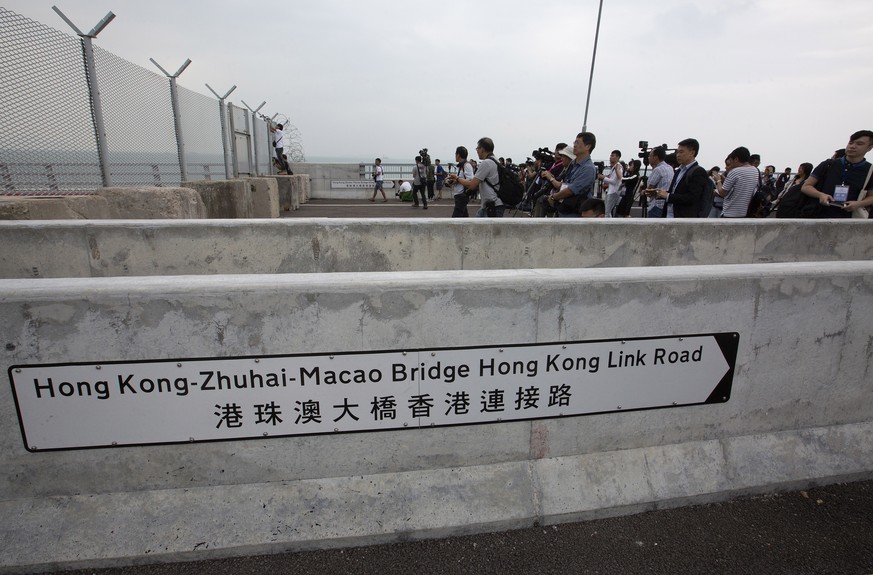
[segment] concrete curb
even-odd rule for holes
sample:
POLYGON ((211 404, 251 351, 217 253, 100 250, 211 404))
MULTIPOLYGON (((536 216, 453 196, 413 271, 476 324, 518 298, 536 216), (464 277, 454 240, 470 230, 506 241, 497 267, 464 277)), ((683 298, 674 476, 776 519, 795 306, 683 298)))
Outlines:
POLYGON ((521 462, 387 474, 140 492, 13 500, 0 503, 3 542, 0 572, 7 573, 65 568, 93 568, 135 563, 165 562, 380 543, 474 533, 611 516, 685 504, 720 501, 741 495, 873 476, 873 422, 521 462))

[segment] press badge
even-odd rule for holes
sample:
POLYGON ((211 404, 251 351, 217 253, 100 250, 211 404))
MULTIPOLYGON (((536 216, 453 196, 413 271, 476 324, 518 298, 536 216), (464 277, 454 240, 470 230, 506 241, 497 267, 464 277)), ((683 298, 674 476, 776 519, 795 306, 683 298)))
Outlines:
POLYGON ((849 187, 845 185, 837 185, 835 189, 833 197, 835 202, 840 203, 844 203, 848 201, 849 187))

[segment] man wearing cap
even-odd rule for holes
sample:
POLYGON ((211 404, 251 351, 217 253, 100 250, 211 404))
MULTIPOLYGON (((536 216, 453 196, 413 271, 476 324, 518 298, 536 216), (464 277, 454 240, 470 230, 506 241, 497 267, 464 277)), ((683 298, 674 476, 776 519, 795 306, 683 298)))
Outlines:
POLYGON ((545 217, 555 212, 555 210, 548 202, 548 197, 556 193, 560 188, 568 167, 576 157, 566 143, 560 143, 555 146, 556 154, 556 160, 551 168, 540 175, 543 181, 544 185, 548 187, 548 193, 540 192, 544 194, 537 199, 533 212, 533 217, 545 217), (551 174, 552 178, 547 178, 547 174, 551 174))

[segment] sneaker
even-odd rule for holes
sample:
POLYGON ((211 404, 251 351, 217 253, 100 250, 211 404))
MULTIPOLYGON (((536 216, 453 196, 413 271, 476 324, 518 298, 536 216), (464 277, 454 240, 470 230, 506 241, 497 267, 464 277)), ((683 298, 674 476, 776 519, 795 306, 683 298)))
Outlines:
POLYGON ((424 210, 427 210, 428 208, 427 204, 426 206, 425 204, 423 207, 424 210))

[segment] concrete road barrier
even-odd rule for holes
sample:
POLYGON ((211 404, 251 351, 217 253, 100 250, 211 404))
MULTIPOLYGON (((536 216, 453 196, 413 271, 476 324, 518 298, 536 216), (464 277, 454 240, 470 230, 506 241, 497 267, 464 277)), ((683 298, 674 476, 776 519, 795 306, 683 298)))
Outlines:
POLYGON ((741 221, 612 221, 504 220, 498 221, 408 220, 295 220, 229 221, 0 222, 0 240, 6 248, 0 254, 0 277, 79 277, 224 274, 249 274, 606 267, 722 264, 873 259, 873 243, 858 240, 870 230, 868 221, 745 220, 741 221))
MULTIPOLYGON (((506 420, 494 411, 488 424, 395 428, 366 403, 359 418, 386 430, 269 437, 152 445, 148 438, 222 409, 253 389, 162 390, 171 409, 150 412, 152 424, 129 430, 143 445, 45 451, 24 441, 83 409, 95 417, 76 420, 67 442, 88 434, 108 443, 128 419, 104 419, 125 405, 75 381, 21 380, 0 388, 0 569, 17 571, 181 559, 392 541, 546 523, 704 501, 784 487, 871 476, 873 469, 873 403, 869 402, 870 338, 869 310, 873 308, 873 261, 813 262, 577 269, 536 269, 32 279, 0 280, 0 367, 11 376, 56 364, 81 363, 95 374, 108 372, 114 360, 137 367, 162 362, 177 370, 194 361, 299 362, 316 355, 327 364, 384 352, 415 351, 423 364, 462 353, 499 353, 512 365, 533 345, 608 342, 619 355, 639 338, 671 339, 677 347, 696 334, 737 334, 730 395, 711 402, 672 406, 668 395, 662 408, 630 411, 620 405, 590 415, 506 420), (65 407, 49 419, 39 408, 20 426, 16 405, 56 405, 65 407), (203 395, 205 412, 175 413, 171 406, 203 395), (45 404, 26 403, 39 387, 45 404)), ((349 393, 365 393, 371 383, 327 383, 326 379, 278 395, 287 431, 297 424, 294 403, 316 393, 337 410, 349 393)), ((620 382, 665 368, 637 356, 639 361, 600 366, 620 382)), ((568 373, 566 380, 592 402, 612 388, 586 388, 595 379, 589 371, 568 373)), ((514 372, 506 380, 525 389, 554 374, 514 372)), ((151 401, 156 383, 138 379, 125 397, 151 401)), ((474 416, 487 406, 484 390, 470 397, 474 416)), ((333 424, 335 411, 324 412, 325 426, 358 425, 348 418, 333 424)), ((449 393, 466 389, 466 381, 438 382, 449 393)), ((522 410, 513 394, 502 413, 522 410)), ((203 433, 232 433, 209 423, 203 433)), ((697 361, 678 353, 666 362, 697 361)), ((447 409, 440 398, 434 418, 447 409)), ((494 234, 503 227, 481 226, 494 234)))

